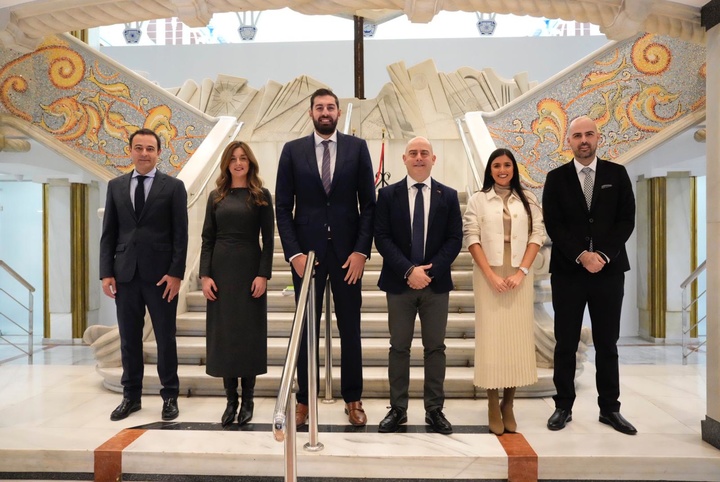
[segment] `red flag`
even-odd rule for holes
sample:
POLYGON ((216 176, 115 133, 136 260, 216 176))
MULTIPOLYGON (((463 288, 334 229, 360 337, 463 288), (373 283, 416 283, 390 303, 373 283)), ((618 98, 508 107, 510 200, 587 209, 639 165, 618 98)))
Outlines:
POLYGON ((375 186, 377 187, 381 180, 384 170, 384 137, 383 140, 381 147, 381 151, 379 167, 375 177, 375 186))

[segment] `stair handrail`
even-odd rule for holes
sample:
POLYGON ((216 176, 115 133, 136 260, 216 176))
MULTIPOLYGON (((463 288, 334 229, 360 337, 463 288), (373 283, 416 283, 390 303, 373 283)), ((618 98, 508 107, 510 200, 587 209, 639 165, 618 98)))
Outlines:
POLYGON ((470 169, 475 188, 471 186, 466 187, 468 198, 477 190, 482 188, 482 183, 475 161, 472 149, 463 128, 464 120, 461 116, 455 119, 458 130, 463 145, 470 169))
POLYGON ((297 366, 302 333, 305 326, 307 326, 308 357, 308 395, 309 409, 308 430, 310 437, 310 442, 304 446, 308 450, 315 451, 324 448, 317 440, 317 357, 313 355, 317 348, 316 325, 314 269, 316 256, 314 251, 309 251, 307 258, 303 277, 294 317, 273 417, 273 435, 276 441, 284 443, 285 481, 297 481, 296 424, 294 415, 295 397, 292 387, 297 366))
MULTIPOLYGON (((194 191, 196 195, 189 194, 189 199, 187 205, 188 210, 201 198, 200 194, 203 193, 210 182, 218 173, 218 169, 222 159, 221 151, 216 157, 210 169, 206 169, 202 175, 203 177, 200 183, 195 185, 194 191)), ((228 142, 232 142, 237 136, 243 125, 243 122, 237 120, 237 124, 232 134, 227 137, 228 142)), ((226 148, 223 144, 222 149, 226 148)))
POLYGON ((682 364, 687 366, 687 358, 693 353, 698 351, 707 342, 705 340, 691 347, 689 345, 689 333, 705 320, 708 316, 705 316, 691 324, 691 310, 707 292, 706 290, 699 294, 695 298, 690 299, 691 295, 690 291, 691 283, 695 282, 702 273, 706 272, 706 261, 703 261, 680 285, 682 292, 682 335, 681 339, 682 351, 682 364))
POLYGON ((28 312, 28 325, 27 329, 0 311, 0 314, 28 335, 28 348, 26 350, 9 340, 0 331, 0 339, 1 339, 29 356, 29 361, 32 361, 33 355, 33 312, 33 295, 35 288, 18 273, 2 260, 0 260, 0 267, 28 291, 28 303, 27 307, 4 289, 0 287, 0 293, 1 291, 28 312))

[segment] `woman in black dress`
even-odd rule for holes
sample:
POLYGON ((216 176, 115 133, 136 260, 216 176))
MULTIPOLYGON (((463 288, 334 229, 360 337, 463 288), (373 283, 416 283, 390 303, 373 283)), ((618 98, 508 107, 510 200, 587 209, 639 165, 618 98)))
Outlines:
POLYGON ((227 146, 222 155, 217 188, 210 193, 202 234, 202 248, 199 274, 201 279, 203 295, 207 298, 207 350, 206 373, 212 376, 222 377, 227 398, 227 406, 221 418, 222 425, 227 426, 234 421, 238 408, 238 377, 241 381, 242 399, 238 424, 243 425, 251 420, 254 406, 253 397, 256 376, 267 372, 267 281, 271 276, 274 235, 274 215, 271 195, 267 189, 262 187, 257 160, 247 144, 235 140, 227 146))

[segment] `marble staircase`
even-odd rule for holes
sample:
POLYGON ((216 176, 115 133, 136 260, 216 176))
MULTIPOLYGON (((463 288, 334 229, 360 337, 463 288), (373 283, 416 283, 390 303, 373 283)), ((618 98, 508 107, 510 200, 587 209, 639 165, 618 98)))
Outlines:
MULTIPOLYGON (((448 367, 446 389, 447 397, 474 398, 483 394, 473 385, 474 343, 474 303, 472 287, 472 258, 464 248, 453 264, 453 278, 456 289, 450 293, 449 319, 446 338, 448 367)), ((364 397, 388 398, 387 363, 389 340, 385 294, 376 287, 383 259, 373 247, 373 252, 367 263, 363 283, 362 328, 363 335, 364 397)), ((284 259, 280 239, 276 234, 273 261, 273 276, 268 284, 268 373, 258 378, 256 389, 258 396, 276 396, 285 357, 295 308, 293 293, 286 290, 292 283, 289 265, 284 259)), ((184 395, 223 395, 222 380, 205 375, 206 346, 205 341, 205 299, 197 286, 186 294, 187 311, 178 315, 177 327, 179 368, 181 391, 184 395)), ((422 397, 423 374, 422 345, 420 339, 420 323, 418 318, 415 328, 416 335, 411 355, 411 397, 422 397)), ((146 360, 144 390, 148 394, 156 394, 160 388, 156 372, 157 346, 151 337, 144 346, 146 360)), ((331 317, 332 322, 333 397, 339 397, 339 367, 341 350, 334 312, 331 317)), ((524 389, 520 396, 545 396, 553 392, 551 370, 539 368, 539 383, 524 389)), ((122 391, 120 380, 122 369, 118 367, 97 367, 104 378, 104 386, 114 391, 122 391)), ((324 314, 320 337, 321 363, 323 368, 325 344, 324 314)), ((321 396, 324 396, 324 380, 320 380, 321 396)), ((320 376, 324 378, 324 367, 320 376)))

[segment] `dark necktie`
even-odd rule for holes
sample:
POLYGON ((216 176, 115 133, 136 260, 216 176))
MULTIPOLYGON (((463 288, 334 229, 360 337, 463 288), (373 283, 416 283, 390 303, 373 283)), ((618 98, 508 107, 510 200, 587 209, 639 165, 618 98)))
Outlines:
POLYGON ((329 143, 332 141, 326 140, 321 142, 324 146, 321 170, 321 176, 324 189, 327 195, 329 194, 331 187, 331 175, 330 171, 331 165, 330 153, 329 148, 329 143))
POLYGON ((144 181, 148 176, 140 175, 136 177, 137 183, 135 191, 134 200, 134 205, 136 217, 139 218, 141 214, 145 204, 145 196, 144 181))
POLYGON ((592 169, 588 167, 585 167, 580 171, 585 174, 583 185, 583 191, 586 201, 588 209, 590 209, 592 200, 593 189, 594 185, 593 173, 592 169))
MULTIPOLYGON (((592 169, 588 167, 584 167, 581 171, 585 174, 583 185, 583 191, 588 209, 590 209, 592 200, 593 189, 594 185, 593 173, 592 169)), ((593 245, 592 238, 590 238, 588 251, 593 251, 593 245)))
POLYGON ((423 191, 424 183, 418 183, 413 186, 417 189, 414 210, 412 228, 411 261, 416 266, 422 264, 424 256, 424 212, 423 191))

